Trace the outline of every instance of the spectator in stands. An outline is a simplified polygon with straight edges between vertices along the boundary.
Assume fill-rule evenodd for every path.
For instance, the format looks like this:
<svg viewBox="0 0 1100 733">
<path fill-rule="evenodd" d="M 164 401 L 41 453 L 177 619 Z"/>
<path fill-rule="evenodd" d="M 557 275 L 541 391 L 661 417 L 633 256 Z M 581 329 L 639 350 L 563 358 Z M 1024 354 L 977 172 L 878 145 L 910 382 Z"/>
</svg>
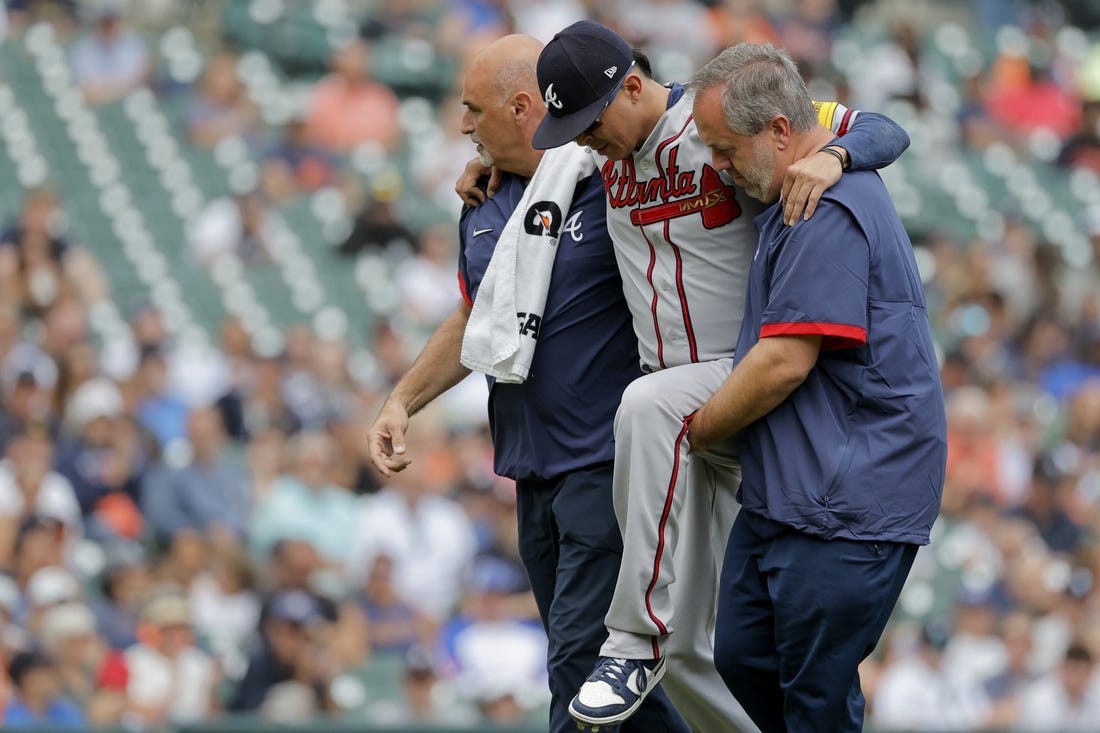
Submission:
<svg viewBox="0 0 1100 733">
<path fill-rule="evenodd" d="M 438 45 L 445 55 L 459 60 L 461 67 L 470 60 L 475 51 L 490 42 L 515 31 L 514 19 L 508 3 L 497 0 L 448 0 L 438 36 Z"/>
<path fill-rule="evenodd" d="M 1100 176 L 1100 90 L 1096 90 L 1097 97 L 1093 99 L 1085 98 L 1082 102 L 1080 128 L 1067 139 L 1059 154 L 1058 163 L 1068 168 L 1079 168 L 1091 171 Z"/>
<path fill-rule="evenodd" d="M 950 623 L 943 619 L 933 619 L 922 626 L 918 648 L 887 665 L 879 678 L 869 718 L 875 729 L 925 731 L 948 730 L 964 730 L 981 725 L 990 713 L 988 703 L 980 687 L 946 677 L 942 662 L 944 650 L 951 639 Z"/>
<path fill-rule="evenodd" d="M 233 54 L 223 53 L 210 58 L 199 86 L 189 98 L 186 111 L 186 122 L 188 134 L 192 143 L 204 147 L 213 147 L 226 138 L 236 136 L 247 138 L 253 133 L 259 120 L 258 111 L 249 98 L 237 74 L 237 59 Z"/>
<path fill-rule="evenodd" d="M 850 76 L 855 103 L 862 109 L 882 109 L 891 99 L 904 99 L 919 108 L 923 106 L 926 87 L 932 74 L 928 64 L 922 63 L 920 32 L 912 18 L 902 17 L 893 23 L 888 37 L 877 44 L 866 53 L 865 60 Z"/>
<path fill-rule="evenodd" d="M 106 378 L 97 378 L 87 382 L 78 389 L 67 406 L 65 420 L 70 435 L 62 442 L 58 452 L 58 471 L 71 482 L 85 518 L 92 521 L 86 528 L 91 536 L 100 537 L 107 535 L 135 538 L 140 534 L 143 521 L 136 503 L 146 458 L 131 424 L 123 416 L 123 398 L 117 386 Z"/>
<path fill-rule="evenodd" d="M 84 713 L 74 704 L 60 695 L 60 685 L 56 666 L 51 658 L 42 651 L 32 650 L 18 653 L 12 659 L 8 668 L 8 673 L 14 688 L 15 696 L 6 709 L 4 719 L 5 727 L 28 729 L 56 730 L 65 729 L 82 729 L 86 726 Z"/>
<path fill-rule="evenodd" d="M 272 236 L 273 219 L 276 214 L 260 190 L 253 190 L 231 198 L 219 198 L 210 201 L 189 227 L 188 238 L 191 253 L 201 265 L 208 267 L 224 255 L 231 255 L 239 258 L 247 264 L 258 265 L 269 261 L 268 243 Z"/>
<path fill-rule="evenodd" d="M 1090 615 L 1089 597 L 1096 582 L 1087 569 L 1079 568 L 1070 572 L 1069 577 L 1064 579 L 1064 587 L 1057 584 L 1038 607 L 1038 613 L 1033 628 L 1035 668 L 1044 673 L 1051 672 L 1063 663 L 1066 652 L 1081 637 L 1081 631 Z M 1058 563 L 1046 559 L 1041 568 L 1049 573 L 1051 568 L 1058 568 Z"/>
<path fill-rule="evenodd" d="M 334 417 L 343 413 L 354 398 L 347 367 L 348 359 L 348 344 L 341 338 L 317 338 L 311 335 L 308 341 L 310 350 L 304 361 L 298 363 L 285 377 L 283 383 L 284 395 L 288 405 L 303 429 L 307 431 L 323 431 Z"/>
<path fill-rule="evenodd" d="M 286 539 L 278 541 L 272 548 L 270 555 L 266 560 L 267 580 L 265 587 L 267 594 L 264 601 L 264 608 L 261 612 L 261 621 L 266 615 L 266 608 L 275 595 L 284 590 L 301 590 L 313 595 L 321 610 L 322 615 L 330 622 L 335 622 L 339 613 L 338 604 L 327 596 L 317 592 L 316 588 L 320 585 L 318 578 L 324 570 L 324 560 L 313 546 L 304 540 Z"/>
<path fill-rule="evenodd" d="M 125 656 L 129 674 L 127 693 L 130 711 L 143 727 L 158 727 L 167 723 L 178 724 L 194 723 L 206 719 L 215 708 L 215 686 L 218 680 L 218 672 L 208 655 L 194 646 L 191 617 L 186 598 L 175 590 L 157 588 L 144 604 L 141 615 L 140 643 L 126 650 Z"/>
<path fill-rule="evenodd" d="M 1002 672 L 1007 662 L 1007 653 L 1001 633 L 999 613 L 997 609 L 995 593 L 990 588 L 972 589 L 964 587 L 958 594 L 955 600 L 952 635 L 944 651 L 942 666 L 946 678 L 950 680 L 961 680 L 969 689 L 983 685 L 984 681 Z"/>
<path fill-rule="evenodd" d="M 1073 643 L 1067 650 L 1059 669 L 1034 683 L 1021 697 L 1019 717 L 1016 722 L 1019 729 L 1042 733 L 1051 732 L 1066 733 L 1094 731 L 1100 718 L 1100 680 L 1094 675 L 1095 665 L 1093 654 L 1083 644 Z"/>
<path fill-rule="evenodd" d="M 67 546 L 83 534 L 81 511 L 69 480 L 52 470 L 54 451 L 53 441 L 43 426 L 32 427 L 9 442 L 4 460 L 0 462 L 0 567 L 8 566 L 13 553 L 15 536 L 21 522 L 32 515 L 55 520 L 62 526 Z"/>
<path fill-rule="evenodd" d="M 1073 519 L 1067 510 L 1073 490 L 1072 482 L 1063 474 L 1050 456 L 1044 456 L 1035 461 L 1030 489 L 1025 502 L 1018 510 L 1020 516 L 1033 524 L 1051 552 L 1071 555 L 1077 550 L 1083 530 Z"/>
<path fill-rule="evenodd" d="M 277 357 L 260 357 L 252 361 L 246 378 L 219 399 L 218 405 L 230 436 L 236 440 L 241 441 L 275 431 L 287 436 L 298 431 L 301 424 L 287 404 L 283 391 L 283 360 Z"/>
<path fill-rule="evenodd" d="M 68 403 L 76 389 L 99 374 L 99 355 L 94 344 L 87 341 L 82 341 L 71 346 L 61 354 L 57 364 L 58 368 L 58 379 L 54 392 L 54 411 L 59 412 Z"/>
<path fill-rule="evenodd" d="M 14 610 L 17 621 L 23 624 L 28 614 L 42 597 L 55 584 L 48 584 L 43 588 L 44 581 L 40 579 L 32 592 L 31 582 L 42 569 L 64 565 L 64 548 L 62 527 L 58 522 L 31 515 L 22 521 L 17 532 L 14 547 L 13 556 L 8 568 L 18 588 L 22 589 L 26 603 L 17 605 Z"/>
<path fill-rule="evenodd" d="M 828 70 L 834 38 L 839 27 L 837 0 L 794 0 L 788 13 L 779 18 L 776 24 L 780 45 L 788 51 L 808 80 L 816 78 Z"/>
<path fill-rule="evenodd" d="M 0 302 L 0 362 L 6 357 L 16 345 L 24 340 L 22 317 L 18 307 L 10 303 Z"/>
<path fill-rule="evenodd" d="M 400 698 L 386 696 L 369 704 L 366 712 L 370 719 L 381 725 L 402 726 L 426 725 L 431 726 L 473 727 L 483 720 L 478 711 L 462 701 L 440 681 L 437 665 L 432 653 L 423 646 L 412 646 L 405 655 Z"/>
<path fill-rule="evenodd" d="M 165 554 L 161 556 L 158 563 L 154 566 L 155 578 L 158 583 L 178 587 L 184 595 L 206 568 L 208 556 L 212 543 L 204 534 L 195 530 L 185 529 L 178 532 L 173 536 Z"/>
<path fill-rule="evenodd" d="M 330 152 L 311 141 L 305 119 L 296 116 L 287 125 L 279 139 L 265 154 L 262 178 L 265 194 L 274 201 L 284 203 L 291 200 L 300 193 L 311 193 L 336 182 L 337 172 L 336 162 Z"/>
<path fill-rule="evenodd" d="M 671 75 L 673 79 L 686 75 L 710 59 L 720 49 L 708 23 L 708 13 L 703 4 L 690 0 L 632 0 L 618 3 L 620 16 L 616 25 L 620 34 L 636 47 L 645 49 L 660 77 Z M 538 36 L 539 32 L 529 26 L 525 29 L 517 22 L 520 32 Z M 583 16 L 563 20 L 557 27 L 561 28 L 583 18 Z M 683 42 L 688 36 L 694 40 L 689 45 Z M 533 3 L 533 7 L 538 8 L 539 4 Z M 545 43 L 550 38 L 542 38 Z"/>
<path fill-rule="evenodd" d="M 394 561 L 387 554 L 378 554 L 368 572 L 365 584 L 359 592 L 358 598 L 367 623 L 368 636 L 372 654 L 405 653 L 420 642 L 424 641 L 429 624 L 419 612 L 401 598 L 397 591 L 394 580 Z"/>
<path fill-rule="evenodd" d="M 168 540 L 184 529 L 204 533 L 220 544 L 230 546 L 240 541 L 246 525 L 249 496 L 247 475 L 238 461 L 230 456 L 220 414 L 215 407 L 203 407 L 191 410 L 186 419 L 190 457 L 184 465 L 173 466 L 163 464 L 146 475 L 142 488 L 142 511 L 151 529 L 163 540 Z"/>
<path fill-rule="evenodd" d="M 376 557 L 383 553 L 393 559 L 397 590 L 404 600 L 436 624 L 444 622 L 461 597 L 463 579 L 477 550 L 477 540 L 472 524 L 459 505 L 442 494 L 446 486 L 434 485 L 426 465 L 432 461 L 429 446 L 422 446 L 415 453 L 424 457 L 390 480 L 390 485 L 365 501 L 356 519 L 355 542 L 347 564 L 347 571 L 354 587 L 362 587 Z M 412 440 L 425 440 L 422 436 Z"/>
<path fill-rule="evenodd" d="M 55 606 L 66 603 L 83 601 L 83 593 L 79 581 L 74 574 L 60 564 L 50 564 L 35 570 L 26 582 L 25 589 L 26 604 L 21 622 L 30 633 L 37 636 L 41 631 L 44 616 Z"/>
<path fill-rule="evenodd" d="M 989 86 L 988 74 L 985 69 L 968 74 L 963 81 L 962 98 L 957 118 L 961 141 L 965 147 L 983 150 L 995 142 L 1013 143 L 1015 139 L 1004 125 L 992 117 L 986 105 L 986 93 Z"/>
<path fill-rule="evenodd" d="M 308 689 L 313 700 L 313 711 L 328 710 L 331 706 L 328 685 L 340 671 L 338 659 L 324 639 L 328 622 L 314 596 L 299 589 L 277 592 L 269 601 L 261 632 L 262 640 L 260 649 L 250 658 L 247 670 L 228 707 L 233 711 L 253 711 L 261 708 L 273 690 L 283 685 L 300 685 Z"/>
<path fill-rule="evenodd" d="M 131 385 L 132 393 L 130 398 L 134 405 L 134 416 L 138 423 L 152 434 L 161 450 L 175 450 L 185 445 L 187 436 L 187 405 L 169 389 L 169 367 L 166 357 L 158 350 L 147 350 L 140 355 L 138 368 Z"/>
<path fill-rule="evenodd" d="M 997 728 L 1008 728 L 1016 721 L 1020 696 L 1037 680 L 1038 676 L 1034 670 L 1032 654 L 1033 647 L 1031 635 L 1032 621 L 1025 612 L 1015 612 L 1006 618 L 1003 625 L 1003 636 L 1007 656 L 1004 670 L 986 680 L 983 684 L 985 692 L 992 706 L 990 725 Z"/>
<path fill-rule="evenodd" d="M 83 248 L 75 247 L 60 234 L 61 211 L 55 194 L 47 188 L 37 188 L 26 194 L 18 220 L 0 233 L 0 298 L 25 308 L 29 313 L 40 316 L 62 296 L 72 296 L 86 304 L 100 301 L 107 296 L 108 288 L 104 273 L 93 257 Z"/>
<path fill-rule="evenodd" d="M 276 483 L 268 497 L 256 507 L 251 519 L 249 530 L 250 546 L 255 557 L 264 557 L 279 540 L 294 539 L 309 541 L 333 567 L 342 568 L 349 556 L 358 509 L 356 498 L 345 488 L 331 485 L 329 478 L 335 456 L 335 446 L 329 437 L 322 433 L 303 433 L 292 439 L 289 445 L 291 470 Z"/>
<path fill-rule="evenodd" d="M 944 513 L 952 514 L 973 495 L 985 495 L 1002 506 L 1007 503 L 1005 484 L 1002 474 L 1005 464 L 1002 460 L 1004 449 L 999 431 L 1000 427 L 992 420 L 993 406 L 988 394 L 981 387 L 969 385 L 954 391 L 947 399 L 948 453 L 944 499 Z"/>
<path fill-rule="evenodd" d="M 1100 375 L 1088 378 L 1069 394 L 1065 412 L 1065 422 L 1057 436 L 1058 446 L 1055 450 L 1060 452 L 1077 451 L 1083 461 L 1100 454 Z"/>
<path fill-rule="evenodd" d="M 151 301 L 144 297 L 139 297 L 130 304 L 128 309 L 129 325 L 137 348 L 141 351 L 160 351 L 166 353 L 171 350 L 171 341 L 163 314 Z"/>
<path fill-rule="evenodd" d="M 393 151 L 400 142 L 400 128 L 398 124 L 398 98 L 389 88 L 373 79 L 371 75 L 371 49 L 367 42 L 356 39 L 336 50 L 332 58 L 332 73 L 320 81 L 314 89 L 306 117 L 306 136 L 309 141 L 332 153 L 347 153 L 359 145 L 366 143 L 377 145 L 384 151 Z"/>
<path fill-rule="evenodd" d="M 1081 110 L 1077 100 L 1057 83 L 1049 66 L 1032 62 L 1027 55 L 1015 55 L 1010 51 L 1003 52 L 995 62 L 992 83 L 986 98 L 986 104 L 991 118 L 1003 125 L 1022 139 L 1036 130 L 1044 129 L 1063 141 L 1079 127 Z"/>
<path fill-rule="evenodd" d="M 343 256 L 356 256 L 368 252 L 399 251 L 403 250 L 412 251 L 417 236 L 399 216 L 391 198 L 373 193 L 367 196 L 366 200 L 353 219 L 353 228 L 346 238 L 336 250 Z"/>
<path fill-rule="evenodd" d="M 68 37 L 76 20 L 78 5 L 77 0 L 6 0 L 7 18 L 12 35 L 17 35 L 33 22 L 42 21 L 52 22 L 62 36 Z"/>
<path fill-rule="evenodd" d="M 117 0 L 97 0 L 93 13 L 93 30 L 74 44 L 71 54 L 71 64 L 76 81 L 88 102 L 92 104 L 108 104 L 121 98 L 136 88 L 146 83 L 151 73 L 152 65 L 148 51 L 143 41 L 135 34 L 123 27 Z"/>
<path fill-rule="evenodd" d="M 710 9 L 708 26 L 718 47 L 725 47 L 740 42 L 746 42 L 760 44 L 771 43 L 778 46 L 778 37 L 774 26 L 756 0 L 718 0 Z"/>
<path fill-rule="evenodd" d="M 266 501 L 285 469 L 284 453 L 287 437 L 282 431 L 275 429 L 266 429 L 252 437 L 247 446 L 245 454 L 249 484 L 249 504 L 250 510 Z"/>
<path fill-rule="evenodd" d="M 43 649 L 55 662 L 63 694 L 85 710 L 92 701 L 97 691 L 97 673 L 106 660 L 108 649 L 97 635 L 94 615 L 85 604 L 78 602 L 67 602 L 49 608 L 42 617 L 39 636 Z"/>
<path fill-rule="evenodd" d="M 22 601 L 21 592 L 14 578 L 10 574 L 0 573 L 0 657 L 9 659 L 15 650 L 28 649 L 33 645 L 29 633 L 17 622 L 16 614 Z"/>
<path fill-rule="evenodd" d="M 393 322 L 381 319 L 374 324 L 372 336 L 373 355 L 378 366 L 378 387 L 383 394 L 391 389 L 408 370 L 412 362 L 411 356 L 403 334 L 397 327 L 397 319 Z"/>
<path fill-rule="evenodd" d="M 248 557 L 242 548 L 229 545 L 215 545 L 210 552 L 206 569 L 191 584 L 189 595 L 195 630 L 213 651 L 222 655 L 231 656 L 243 649 L 257 628 L 260 614 L 260 600 L 255 588 L 255 575 Z"/>
<path fill-rule="evenodd" d="M 151 586 L 151 574 L 138 544 L 114 543 L 106 548 L 107 559 L 100 578 L 100 591 L 90 602 L 97 621 L 98 630 L 112 650 L 124 650 L 138 643 L 137 632 L 142 604 Z"/>
<path fill-rule="evenodd" d="M 460 697 L 473 699 L 488 720 L 501 725 L 516 724 L 524 718 L 529 710 L 547 702 L 549 692 L 546 681 L 546 636 L 540 622 L 535 619 L 514 616 L 509 610 L 509 599 L 515 588 L 515 569 L 497 558 L 487 557 L 475 562 L 468 577 L 461 612 L 441 630 L 445 658 L 444 667 L 449 684 Z M 508 655 L 497 654 L 499 648 L 508 648 Z"/>
<path fill-rule="evenodd" d="M 449 315 L 454 312 L 455 298 L 453 282 L 457 268 L 457 241 L 453 225 L 449 223 L 439 223 L 423 229 L 418 238 L 416 256 L 402 263 L 395 273 L 404 315 L 410 319 L 412 325 L 430 333 Z"/>
<path fill-rule="evenodd" d="M 29 343 L 19 343 L 9 350 L 0 369 L 0 389 L 3 395 L 3 408 L 0 412 L 0 449 L 4 449 L 15 436 L 44 425 L 53 434 L 56 428 L 52 397 L 58 378 L 57 367 L 54 360 L 37 347 Z"/>
<path fill-rule="evenodd" d="M 270 558 L 268 592 L 261 609 L 261 626 L 266 618 L 271 601 L 282 591 L 290 590 L 304 591 L 313 597 L 329 625 L 333 648 L 346 668 L 361 666 L 369 655 L 366 625 L 362 611 L 353 596 L 343 597 L 344 588 L 333 576 L 330 568 L 312 545 L 301 540 L 282 540 L 274 546 Z"/>
</svg>

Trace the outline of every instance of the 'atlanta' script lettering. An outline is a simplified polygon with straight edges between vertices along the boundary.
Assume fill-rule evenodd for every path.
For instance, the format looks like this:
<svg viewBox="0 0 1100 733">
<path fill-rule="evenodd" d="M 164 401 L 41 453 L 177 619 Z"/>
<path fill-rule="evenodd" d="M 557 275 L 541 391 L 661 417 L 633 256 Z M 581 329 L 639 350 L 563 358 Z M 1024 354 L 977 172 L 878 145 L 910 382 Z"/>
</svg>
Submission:
<svg viewBox="0 0 1100 733">
<path fill-rule="evenodd" d="M 662 201 L 694 194 L 697 189 L 694 170 L 682 171 L 677 166 L 678 147 L 669 150 L 668 163 L 661 176 L 642 181 L 638 179 L 632 158 L 626 158 L 621 165 L 609 160 L 604 166 L 602 172 L 609 201 L 612 207 L 619 208 L 644 204 L 655 201 Z"/>
</svg>

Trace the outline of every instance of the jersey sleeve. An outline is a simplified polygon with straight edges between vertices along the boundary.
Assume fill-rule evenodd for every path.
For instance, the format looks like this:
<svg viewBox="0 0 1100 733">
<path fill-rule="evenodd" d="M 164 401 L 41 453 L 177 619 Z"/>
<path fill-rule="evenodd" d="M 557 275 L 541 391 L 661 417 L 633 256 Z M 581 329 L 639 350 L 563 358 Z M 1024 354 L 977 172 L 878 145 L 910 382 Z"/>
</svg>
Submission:
<svg viewBox="0 0 1100 733">
<path fill-rule="evenodd" d="M 474 208 L 468 206 L 463 206 L 459 224 L 459 250 L 457 276 L 458 289 L 461 297 L 468 306 L 472 307 L 473 299 L 470 293 L 471 289 L 469 279 L 469 267 L 467 257 L 466 236 L 469 224 L 468 219 Z"/>
<path fill-rule="evenodd" d="M 819 123 L 843 140 L 833 143 L 847 150 L 850 162 L 849 170 L 876 170 L 890 165 L 902 155 L 910 144 L 910 138 L 903 128 L 886 116 L 874 113 L 852 110 L 835 101 L 814 101 Z"/>
<path fill-rule="evenodd" d="M 819 123 L 838 136 L 844 136 L 860 112 L 848 108 L 844 105 L 836 101 L 813 101 Z"/>
<path fill-rule="evenodd" d="M 768 298 L 761 321 L 760 338 L 782 335 L 819 335 L 823 337 L 822 350 L 834 350 L 854 347 L 866 343 L 868 321 L 867 308 L 870 244 L 846 208 L 833 202 L 823 201 L 813 218 L 795 225 L 787 238 L 770 252 Z"/>
</svg>

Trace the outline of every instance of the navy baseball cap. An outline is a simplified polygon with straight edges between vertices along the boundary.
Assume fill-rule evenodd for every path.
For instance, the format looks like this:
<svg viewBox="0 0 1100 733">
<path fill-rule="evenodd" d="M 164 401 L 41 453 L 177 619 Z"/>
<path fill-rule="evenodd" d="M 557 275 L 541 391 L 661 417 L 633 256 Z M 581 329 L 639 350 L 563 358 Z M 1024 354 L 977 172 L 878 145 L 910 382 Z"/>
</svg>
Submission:
<svg viewBox="0 0 1100 733">
<path fill-rule="evenodd" d="M 538 58 L 537 75 L 541 94 L 548 113 L 540 123 L 533 137 L 533 147 L 540 149 L 554 148 L 575 139 L 601 115 L 620 88 L 633 62 L 633 48 L 615 32 L 593 21 L 583 20 L 562 29 L 545 47 Z"/>
</svg>

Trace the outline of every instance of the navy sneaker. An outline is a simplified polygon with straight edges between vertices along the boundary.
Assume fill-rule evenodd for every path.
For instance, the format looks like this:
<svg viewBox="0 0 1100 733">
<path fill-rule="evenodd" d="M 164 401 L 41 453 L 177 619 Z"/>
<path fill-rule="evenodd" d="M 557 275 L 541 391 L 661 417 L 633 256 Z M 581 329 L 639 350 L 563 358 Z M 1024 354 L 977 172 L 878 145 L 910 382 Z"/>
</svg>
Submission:
<svg viewBox="0 0 1100 733">
<path fill-rule="evenodd" d="M 578 723 L 594 726 L 617 724 L 627 719 L 636 711 L 650 691 L 656 687 L 665 673 L 665 659 L 651 660 L 616 659 L 603 657 L 570 703 L 569 712 Z"/>
</svg>

